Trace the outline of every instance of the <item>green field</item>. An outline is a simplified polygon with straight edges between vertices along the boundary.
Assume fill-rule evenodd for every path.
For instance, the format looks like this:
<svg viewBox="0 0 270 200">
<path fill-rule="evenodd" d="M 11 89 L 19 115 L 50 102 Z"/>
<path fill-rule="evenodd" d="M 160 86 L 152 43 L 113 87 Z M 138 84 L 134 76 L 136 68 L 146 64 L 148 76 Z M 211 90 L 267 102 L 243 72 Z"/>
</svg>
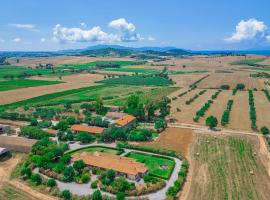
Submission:
<svg viewBox="0 0 270 200">
<path fill-rule="evenodd" d="M 93 62 L 81 64 L 65 65 L 60 65 L 55 67 L 52 69 L 36 69 L 32 68 L 7 65 L 0 66 L 0 79 L 5 79 L 6 75 L 7 76 L 14 78 L 18 78 L 18 76 L 28 74 L 26 75 L 37 76 L 35 75 L 44 76 L 53 76 L 53 77 L 69 75 L 77 72 L 80 71 L 92 69 L 98 65 L 105 65 L 102 67 L 106 68 L 106 64 L 116 64 L 120 66 L 120 67 L 124 66 L 133 65 L 137 63 L 138 62 L 132 61 L 97 61 Z"/>
<path fill-rule="evenodd" d="M 132 94 L 139 95 L 141 100 L 144 102 L 148 100 L 158 100 L 162 97 L 167 95 L 172 92 L 180 88 L 175 87 L 145 87 L 139 86 L 117 85 L 112 85 L 102 84 L 104 85 L 91 86 L 77 89 L 67 90 L 66 91 L 49 94 L 44 95 L 13 103 L 5 105 L 0 105 L 0 109 L 15 109 L 19 107 L 26 106 L 53 106 L 62 105 L 66 103 L 70 103 L 72 104 L 84 102 L 94 101 L 98 98 L 102 98 L 104 103 L 108 105 L 126 105 L 127 97 Z"/>
<path fill-rule="evenodd" d="M 102 70 L 105 71 L 120 72 L 140 73 L 144 74 L 147 73 L 156 73 L 160 71 L 158 70 L 147 68 L 132 68 L 126 67 L 122 67 L 120 68 L 107 68 Z"/>
<path fill-rule="evenodd" d="M 99 81 L 97 82 L 100 83 L 115 84 L 132 85 L 136 85 L 155 86 L 167 86 L 172 84 L 172 81 L 169 80 L 165 78 L 157 76 L 121 76 L 123 77 L 115 78 L 111 78 Z"/>
<path fill-rule="evenodd" d="M 151 155 L 141 153 L 133 152 L 128 153 L 130 154 L 125 155 L 130 158 L 133 158 L 137 161 L 143 163 L 148 167 L 149 171 L 149 175 L 155 176 L 158 177 L 165 179 L 169 179 L 172 172 L 174 168 L 175 164 L 175 163 L 172 159 L 168 158 Z M 161 165 L 163 165 L 167 167 L 166 169 L 161 168 Z"/>
<path fill-rule="evenodd" d="M 2 81 L 0 81 L 0 91 L 3 91 L 16 89 L 30 87 L 35 87 L 45 85 L 50 85 L 62 83 L 61 81 L 53 81 L 37 80 L 21 79 L 17 79 L 19 80 Z"/>
<path fill-rule="evenodd" d="M 185 74 L 192 74 L 201 73 L 205 73 L 209 71 L 200 71 L 196 70 L 194 71 L 168 71 L 169 75 Z"/>
<path fill-rule="evenodd" d="M 266 59 L 262 58 L 259 58 L 257 59 L 242 60 L 232 62 L 231 64 L 234 65 L 248 65 L 253 66 L 260 65 L 256 63 L 262 62 Z"/>
<path fill-rule="evenodd" d="M 242 68 L 245 69 L 249 70 L 262 71 L 270 71 L 270 67 L 245 67 L 247 68 Z"/>
<path fill-rule="evenodd" d="M 7 184 L 3 186 L 0 191 L 0 200 L 32 200 L 37 199 L 21 191 L 14 188 L 13 186 Z"/>
<path fill-rule="evenodd" d="M 101 152 L 111 154 L 118 155 L 123 152 L 118 149 L 114 148 L 110 148 L 99 146 L 92 146 L 90 147 L 89 147 L 78 149 L 70 152 L 68 153 L 72 155 L 76 153 L 87 152 L 93 153 L 94 152 Z"/>
<path fill-rule="evenodd" d="M 153 88 L 145 87 L 141 87 L 145 89 L 143 91 L 141 90 L 133 92 L 129 92 L 129 96 L 131 94 L 137 95 L 140 97 L 140 101 L 141 103 L 145 103 L 148 101 L 159 101 L 162 97 L 166 96 L 175 91 L 179 89 L 178 87 L 157 87 Z M 110 105 L 121 106 L 125 106 L 127 101 L 128 96 L 124 96 L 126 97 L 121 97 L 116 99 L 108 100 L 105 102 Z"/>
</svg>

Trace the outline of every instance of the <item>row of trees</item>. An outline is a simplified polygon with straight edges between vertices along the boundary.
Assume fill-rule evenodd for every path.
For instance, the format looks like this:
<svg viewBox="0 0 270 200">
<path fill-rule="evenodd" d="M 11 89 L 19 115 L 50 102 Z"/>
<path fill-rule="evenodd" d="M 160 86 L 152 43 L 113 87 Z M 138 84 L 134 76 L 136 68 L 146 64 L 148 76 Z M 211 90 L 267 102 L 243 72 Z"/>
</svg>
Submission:
<svg viewBox="0 0 270 200">
<path fill-rule="evenodd" d="M 263 90 L 269 102 L 270 102 L 270 94 L 268 90 Z"/>
<path fill-rule="evenodd" d="M 228 100 L 226 109 L 225 110 L 223 113 L 221 120 L 221 125 L 224 126 L 227 124 L 228 124 L 230 116 L 231 108 L 232 110 L 233 100 L 229 99 L 231 100 Z"/>
<path fill-rule="evenodd" d="M 245 86 L 243 83 L 238 83 L 234 89 L 233 88 L 232 94 L 235 95 L 238 90 L 244 90 Z"/>
<path fill-rule="evenodd" d="M 253 91 L 251 90 L 249 90 L 249 102 L 250 112 L 251 128 L 254 130 L 258 129 L 257 128 L 256 121 L 257 119 L 256 114 L 256 110 L 254 100 Z"/>
<path fill-rule="evenodd" d="M 203 95 L 206 91 L 207 90 L 203 90 L 201 91 L 197 94 L 195 95 L 185 102 L 186 105 L 189 105 L 196 99 L 201 95 Z"/>
</svg>

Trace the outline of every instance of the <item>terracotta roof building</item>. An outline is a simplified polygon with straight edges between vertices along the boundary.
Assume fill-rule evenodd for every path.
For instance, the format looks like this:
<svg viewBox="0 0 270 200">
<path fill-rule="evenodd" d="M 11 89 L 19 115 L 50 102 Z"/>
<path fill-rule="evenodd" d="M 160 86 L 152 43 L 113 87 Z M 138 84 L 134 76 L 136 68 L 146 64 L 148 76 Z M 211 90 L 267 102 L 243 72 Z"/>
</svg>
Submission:
<svg viewBox="0 0 270 200">
<path fill-rule="evenodd" d="M 134 127 L 136 123 L 136 117 L 133 116 L 125 113 L 115 112 L 109 112 L 105 115 L 104 119 L 110 122 L 111 125 L 115 125 L 125 129 L 129 129 Z"/>
<path fill-rule="evenodd" d="M 105 153 L 97 152 L 92 153 L 88 152 L 81 152 L 83 153 L 79 153 L 72 155 L 72 161 L 83 160 L 86 165 L 93 167 L 97 167 L 103 169 L 111 169 L 118 173 L 118 175 L 124 175 L 128 178 L 132 179 L 133 180 L 138 180 L 148 173 L 148 168 L 142 163 L 137 162 L 137 161 L 132 158 L 129 158 Z"/>
<path fill-rule="evenodd" d="M 131 115 L 126 115 L 122 117 L 114 122 L 116 124 L 120 126 L 124 126 L 135 121 L 136 119 L 137 118 Z"/>
<path fill-rule="evenodd" d="M 99 134 L 104 133 L 102 132 L 106 129 L 105 128 L 94 126 L 78 125 L 72 125 L 71 128 L 72 131 L 76 133 L 80 132 L 84 132 L 94 134 Z"/>
</svg>

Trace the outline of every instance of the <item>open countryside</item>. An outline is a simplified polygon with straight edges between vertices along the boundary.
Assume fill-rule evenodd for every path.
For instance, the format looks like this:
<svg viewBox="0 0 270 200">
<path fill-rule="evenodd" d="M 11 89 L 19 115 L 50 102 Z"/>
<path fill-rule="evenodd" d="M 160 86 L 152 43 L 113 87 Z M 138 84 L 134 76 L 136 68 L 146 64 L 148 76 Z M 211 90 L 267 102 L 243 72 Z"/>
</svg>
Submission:
<svg viewBox="0 0 270 200">
<path fill-rule="evenodd" d="M 144 1 L 129 2 L 121 0 L 112 3 L 105 1 L 55 1 L 49 0 L 45 2 L 11 0 L 3 3 L 0 17 L 0 200 L 179 200 L 270 200 L 270 43 L 268 1 L 256 2 L 240 0 L 236 2 L 188 1 Z M 50 10 L 50 16 L 44 19 L 44 10 Z"/>
</svg>

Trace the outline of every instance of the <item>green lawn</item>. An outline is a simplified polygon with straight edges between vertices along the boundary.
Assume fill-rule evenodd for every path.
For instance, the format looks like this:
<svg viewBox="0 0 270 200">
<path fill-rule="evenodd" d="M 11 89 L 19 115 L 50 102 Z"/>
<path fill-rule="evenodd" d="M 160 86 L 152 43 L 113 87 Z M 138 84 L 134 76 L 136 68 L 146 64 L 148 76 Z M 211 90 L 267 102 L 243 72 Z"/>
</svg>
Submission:
<svg viewBox="0 0 270 200">
<path fill-rule="evenodd" d="M 134 152 L 130 152 L 126 157 L 133 158 L 137 161 L 143 163 L 147 166 L 149 170 L 149 174 L 153 176 L 159 177 L 165 179 L 169 179 L 172 172 L 174 168 L 175 164 L 175 163 L 172 159 L 158 156 L 145 154 Z M 161 165 L 164 165 L 168 167 L 169 168 L 165 169 L 161 168 Z"/>
<path fill-rule="evenodd" d="M 86 152 L 92 152 L 90 153 L 97 152 L 101 152 L 111 154 L 117 155 L 121 153 L 121 151 L 115 148 L 109 148 L 98 146 L 91 146 L 93 147 L 89 147 L 78 149 L 74 151 L 69 152 L 69 154 L 73 155 L 73 154 L 77 153 Z"/>
<path fill-rule="evenodd" d="M 157 76 L 121 76 L 123 77 L 115 78 L 111 78 L 100 81 L 97 82 L 101 83 L 114 84 L 131 85 L 135 85 L 154 86 L 167 86 L 172 84 L 172 81 L 169 80 L 165 78 Z"/>
<path fill-rule="evenodd" d="M 45 85 L 50 85 L 62 83 L 61 81 L 54 81 L 36 80 L 22 79 L 17 79 L 19 80 L 0 81 L 0 91 L 3 91 L 16 89 L 30 87 L 35 87 Z"/>
<path fill-rule="evenodd" d="M 253 59 L 243 60 L 235 61 L 230 64 L 235 65 L 251 65 L 251 66 L 255 65 L 260 62 L 262 62 L 266 59 L 264 58 L 259 58 L 257 59 Z"/>
<path fill-rule="evenodd" d="M 245 67 L 247 68 L 242 68 L 245 69 L 249 70 L 262 71 L 270 71 L 270 67 Z"/>
</svg>

